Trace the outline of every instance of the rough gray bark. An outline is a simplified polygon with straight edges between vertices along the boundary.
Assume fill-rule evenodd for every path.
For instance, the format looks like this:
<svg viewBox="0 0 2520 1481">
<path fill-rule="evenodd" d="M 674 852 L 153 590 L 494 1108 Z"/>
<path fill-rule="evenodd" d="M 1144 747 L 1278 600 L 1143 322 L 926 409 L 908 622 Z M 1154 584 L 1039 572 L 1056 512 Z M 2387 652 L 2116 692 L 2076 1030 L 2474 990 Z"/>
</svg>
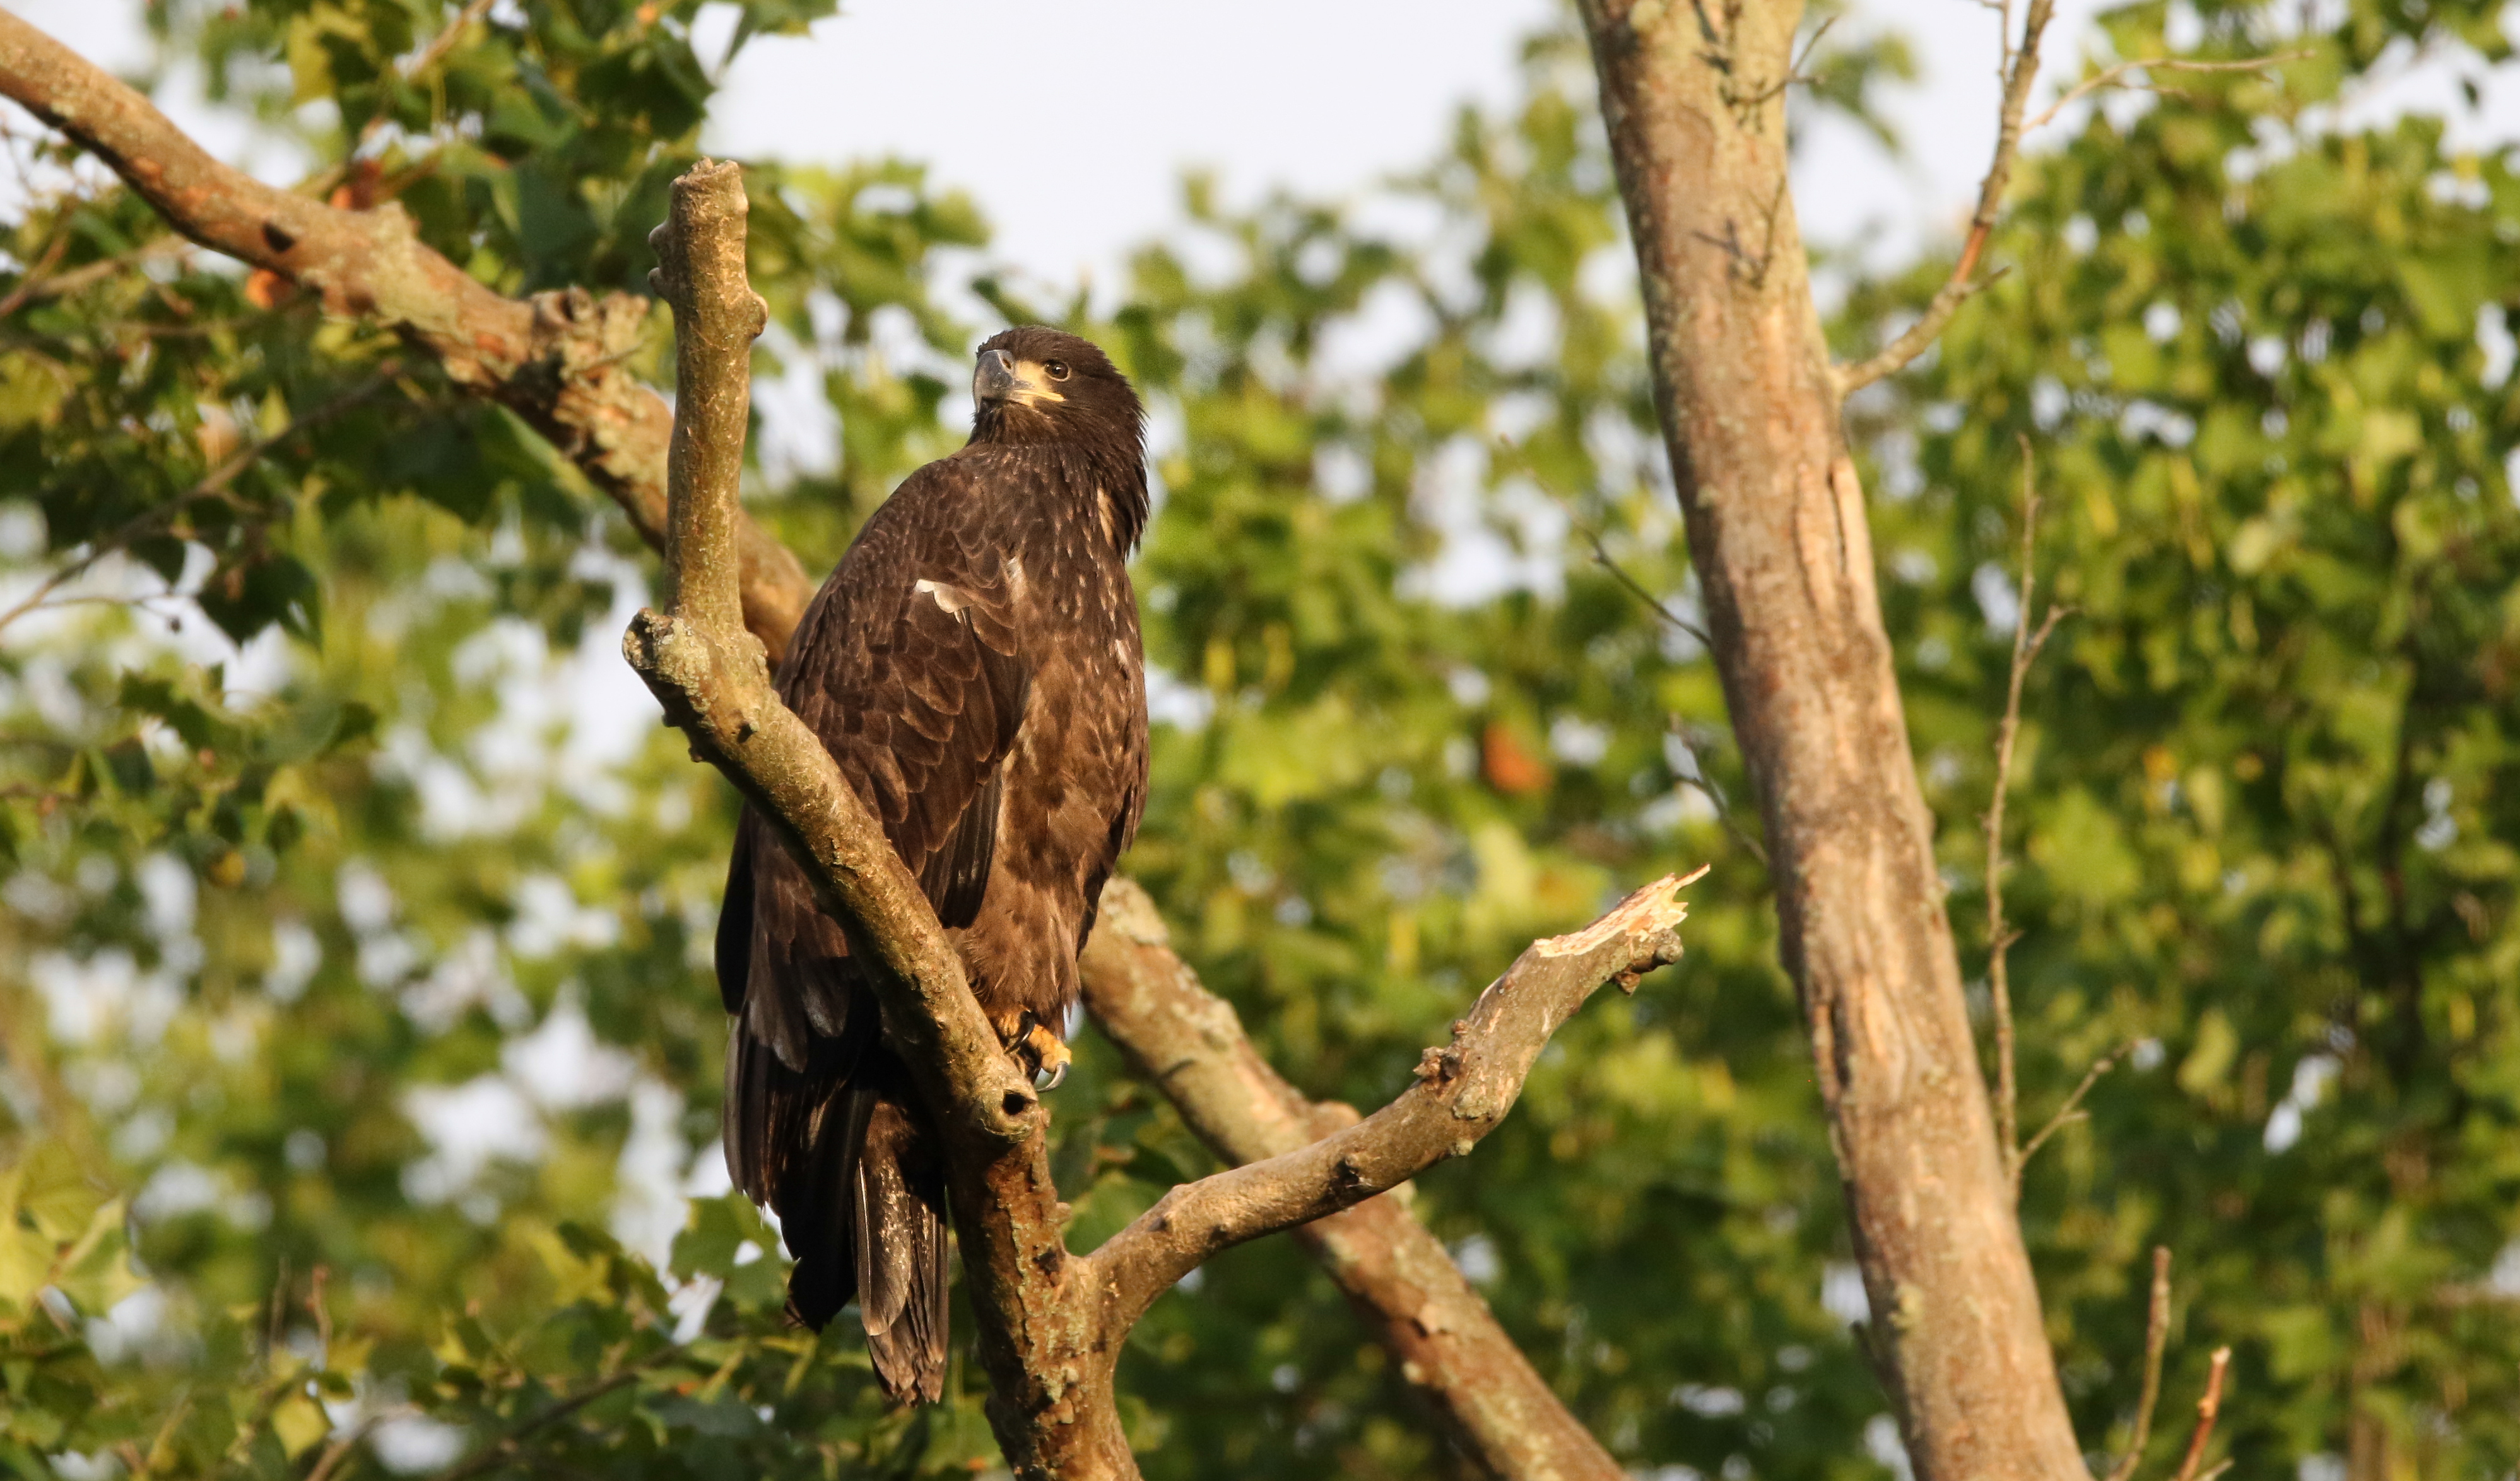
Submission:
<svg viewBox="0 0 2520 1481">
<path fill-rule="evenodd" d="M 1866 1341 L 1895 1404 L 1919 1475 L 1933 1481 L 2001 1476 L 2084 1481 L 1988 1106 L 1877 597 L 1862 490 L 1843 440 L 1838 389 L 1810 291 L 1787 180 L 1786 94 L 1801 5 L 1793 0 L 1581 0 L 1614 157 L 1640 262 L 1657 400 L 1726 697 L 1765 818 L 1786 966 L 1801 994 L 1873 1318 Z"/>
</svg>

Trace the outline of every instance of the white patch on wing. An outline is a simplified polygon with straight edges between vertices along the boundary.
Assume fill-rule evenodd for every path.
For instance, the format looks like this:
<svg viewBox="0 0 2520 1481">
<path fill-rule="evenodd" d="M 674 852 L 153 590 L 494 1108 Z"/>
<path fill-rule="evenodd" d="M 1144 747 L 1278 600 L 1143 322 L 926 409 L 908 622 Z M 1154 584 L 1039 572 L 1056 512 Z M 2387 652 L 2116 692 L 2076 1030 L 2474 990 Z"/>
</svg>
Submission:
<svg viewBox="0 0 2520 1481">
<path fill-rule="evenodd" d="M 1106 540 L 1114 538 L 1114 521 L 1113 509 L 1106 490 L 1097 489 L 1097 508 L 1102 533 Z"/>
<path fill-rule="evenodd" d="M 950 614 L 957 613 L 973 603 L 971 595 L 963 589 L 949 583 L 921 579 L 916 583 L 915 593 L 928 595 L 942 610 Z"/>
<path fill-rule="evenodd" d="M 1006 563 L 1006 574 L 1011 593 L 1020 596 L 1024 590 L 1027 578 L 1020 557 L 1011 557 Z"/>
</svg>

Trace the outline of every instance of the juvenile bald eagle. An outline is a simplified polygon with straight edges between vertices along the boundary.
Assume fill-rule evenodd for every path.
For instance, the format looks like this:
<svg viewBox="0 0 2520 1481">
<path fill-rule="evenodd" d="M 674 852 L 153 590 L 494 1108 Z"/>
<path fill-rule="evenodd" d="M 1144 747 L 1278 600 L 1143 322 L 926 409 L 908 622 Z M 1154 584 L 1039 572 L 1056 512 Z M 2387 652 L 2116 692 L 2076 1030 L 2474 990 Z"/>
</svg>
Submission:
<svg viewBox="0 0 2520 1481">
<path fill-rule="evenodd" d="M 976 999 L 1013 1054 L 1055 1085 L 1069 1058 L 1060 1035 L 1079 995 L 1077 964 L 1104 881 L 1138 827 L 1147 784 L 1148 731 L 1141 635 L 1125 561 L 1148 517 L 1141 404 L 1126 380 L 1090 341 L 1030 326 L 1002 332 L 978 351 L 973 433 L 967 447 L 911 474 L 874 515 L 806 611 L 775 680 L 782 697 L 821 739 L 922 885 L 958 949 Z M 818 1329 L 855 1296 L 879 1380 L 894 1399 L 927 1403 L 940 1397 L 947 1340 L 946 1199 L 940 1150 L 904 1069 L 880 1038 L 877 1003 L 802 872 L 762 820 L 747 809 L 739 827 L 716 941 L 716 967 L 730 1025 L 723 1132 L 734 1183 L 778 1212 L 790 1256 L 789 1313 Z"/>
</svg>

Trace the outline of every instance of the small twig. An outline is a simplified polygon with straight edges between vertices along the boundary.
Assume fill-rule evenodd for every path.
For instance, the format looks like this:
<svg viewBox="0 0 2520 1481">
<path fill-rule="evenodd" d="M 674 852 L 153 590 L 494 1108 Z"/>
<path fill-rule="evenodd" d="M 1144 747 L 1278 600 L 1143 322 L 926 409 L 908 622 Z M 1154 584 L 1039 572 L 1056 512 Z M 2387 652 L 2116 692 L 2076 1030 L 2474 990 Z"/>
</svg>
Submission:
<svg viewBox="0 0 2520 1481">
<path fill-rule="evenodd" d="M 2172 1256 L 2167 1246 L 2156 1246 L 2153 1252 L 2153 1275 L 2148 1307 L 2144 1372 L 2129 1449 L 2108 1473 L 2105 1481 L 2131 1481 L 2148 1440 L 2158 1400 L 2169 1326 L 2171 1287 L 2170 1275 Z"/>
<path fill-rule="evenodd" d="M 1820 79 L 1805 73 L 1804 68 L 1824 36 L 1840 17 L 1834 14 L 1823 19 L 1807 39 L 1800 55 L 1791 61 L 1783 77 L 1753 94 L 1744 96 L 1734 93 L 1728 82 L 1725 89 L 1726 103 L 1737 111 L 1746 112 L 1764 104 L 1796 83 L 1813 84 Z"/>
<path fill-rule="evenodd" d="M 1686 776 L 1678 779 L 1682 785 L 1692 787 L 1708 798 L 1727 833 L 1765 868 L 1770 866 L 1769 856 L 1763 844 L 1740 826 L 1725 793 L 1701 776 Z"/>
<path fill-rule="evenodd" d="M 469 29 L 489 12 L 495 0 L 471 0 L 454 20 L 437 33 L 424 50 L 416 56 L 408 66 L 400 69 L 402 78 L 407 82 L 418 81 L 451 51 Z"/>
<path fill-rule="evenodd" d="M 315 1322 L 320 1349 L 329 1355 L 333 1340 L 332 1323 L 325 1299 L 325 1289 L 329 1275 L 329 1267 L 318 1263 L 311 1272 L 307 1307 Z"/>
<path fill-rule="evenodd" d="M 419 1414 L 418 1407 L 408 1404 L 397 1404 L 374 1413 L 333 1438 L 302 1481 L 327 1481 L 354 1450 L 382 1425 L 394 1419 Z"/>
<path fill-rule="evenodd" d="M 275 1281 L 269 1298 L 264 1362 L 267 1367 L 271 1366 L 282 1344 L 285 1315 L 290 1304 L 289 1295 L 293 1287 L 288 1255 L 284 1251 L 279 1258 Z"/>
<path fill-rule="evenodd" d="M 2015 1191 L 2017 1199 L 2020 1171 L 2046 1143 L 2066 1125 L 2088 1118 L 2088 1113 L 2080 1110 L 2081 1102 L 2098 1079 L 2114 1067 L 2121 1056 L 2131 1052 L 2133 1047 L 2131 1042 L 2094 1062 L 2058 1109 L 2019 1150 L 2014 1167 Z"/>
<path fill-rule="evenodd" d="M 2038 70 L 2041 39 L 2053 14 L 2054 0 L 2031 0 L 2018 48 L 2009 43 L 2009 3 L 2001 10 L 2005 52 L 1998 140 L 1993 157 L 1982 182 L 1970 228 L 1958 263 L 1917 320 L 1880 352 L 1863 361 L 1834 368 L 1836 386 L 1840 397 L 1906 367 L 1935 341 L 1962 302 L 1985 285 L 1973 281 L 1979 258 L 1998 217 L 2015 160 L 2026 104 Z"/>
<path fill-rule="evenodd" d="M 1595 560 L 1614 580 L 1659 618 L 1711 651 L 1714 644 L 1704 628 L 1679 615 L 1610 556 L 1598 531 L 1588 525 L 1579 525 L 1593 550 Z M 1763 845 L 1739 826 L 1726 794 L 1702 775 L 1678 778 L 1683 785 L 1692 786 L 1707 797 L 1716 810 L 1718 820 L 1731 836 L 1766 868 L 1770 860 Z"/>
<path fill-rule="evenodd" d="M 642 1373 L 682 1354 L 689 1344 L 676 1343 L 646 1356 L 608 1377 L 520 1422 L 470 1458 L 435 1475 L 431 1481 L 460 1481 L 491 1470 L 513 1459 L 523 1440 L 557 1423 L 602 1398 L 635 1381 Z"/>
<path fill-rule="evenodd" d="M 4 297 L 0 297 L 0 319 L 4 319 L 21 307 L 42 285 L 51 269 L 66 251 L 70 240 L 70 233 L 65 228 L 56 231 L 46 247 L 21 277 L 19 284 Z"/>
<path fill-rule="evenodd" d="M 2000 1148 L 2017 1200 L 2021 1167 L 2027 1156 L 2018 1140 L 2015 1038 L 2008 980 L 2008 949 L 2015 938 L 2004 919 L 2002 894 L 2003 815 L 2016 743 L 2022 694 L 2029 669 L 2065 610 L 2053 606 L 2034 633 L 2029 620 L 2035 589 L 2035 539 L 2040 501 L 2035 487 L 2035 467 L 2028 437 L 2021 437 L 2023 509 L 2021 567 L 2006 701 L 1997 736 L 1993 796 L 1984 823 L 1987 845 L 1986 883 L 1989 953 L 1989 977 L 1997 1044 L 1998 1075 L 1996 1113 Z M 2073 1107 L 2071 1102 L 2049 1126 L 2051 1131 Z"/>
<path fill-rule="evenodd" d="M 1580 526 L 1592 548 L 1596 562 L 1609 572 L 1617 582 L 1665 622 L 1710 651 L 1714 648 L 1713 640 L 1702 627 L 1679 615 L 1648 590 L 1609 555 L 1598 531 L 1587 526 Z"/>
<path fill-rule="evenodd" d="M 1699 769 L 1698 775 L 1677 777 L 1681 785 L 1692 786 L 1709 799 L 1719 822 L 1731 836 L 1766 868 L 1770 867 L 1769 856 L 1763 844 L 1740 826 L 1725 791 L 1703 775 L 1704 762 L 1679 716 L 1668 717 L 1667 728 L 1687 744 Z"/>
<path fill-rule="evenodd" d="M 2204 61 L 2163 57 L 2146 58 L 2113 65 L 2066 91 L 2049 108 L 2024 124 L 2024 132 L 2036 131 L 2055 119 L 2066 108 L 2092 94 L 2118 84 L 2134 71 L 2184 71 L 2202 73 L 2260 71 L 2314 55 L 2303 49 L 2260 58 L 2222 61 Z"/>
<path fill-rule="evenodd" d="M 2212 1355 L 2206 1389 L 2197 1407 L 2198 1416 L 2176 1481 L 2198 1481 L 2198 1468 L 2216 1424 L 2231 1352 L 2228 1345 L 2217 1349 Z"/>
<path fill-rule="evenodd" d="M 168 235 L 128 250 L 51 276 L 22 282 L 10 302 L 0 306 L 0 318 L 28 302 L 68 295 L 130 268 L 158 258 L 183 257 L 195 245 L 180 236 Z"/>
</svg>

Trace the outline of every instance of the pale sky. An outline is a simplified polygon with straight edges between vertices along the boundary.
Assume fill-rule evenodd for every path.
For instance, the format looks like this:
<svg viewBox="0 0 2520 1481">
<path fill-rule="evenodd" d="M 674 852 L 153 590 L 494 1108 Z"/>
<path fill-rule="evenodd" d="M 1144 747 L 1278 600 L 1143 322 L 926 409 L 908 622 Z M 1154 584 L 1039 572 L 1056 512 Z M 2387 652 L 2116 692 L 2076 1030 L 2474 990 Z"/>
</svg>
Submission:
<svg viewBox="0 0 2520 1481">
<path fill-rule="evenodd" d="M 1265 7 L 1192 6 L 1173 0 L 854 0 L 806 38 L 757 37 L 738 60 L 716 100 L 704 143 L 728 155 L 831 162 L 892 153 L 930 163 L 936 181 L 969 190 L 997 225 L 999 253 L 1036 277 L 1064 285 L 1083 273 L 1107 284 L 1128 249 L 1175 221 L 1182 167 L 1213 168 L 1233 201 L 1248 201 L 1272 185 L 1337 198 L 1427 161 L 1443 144 L 1459 102 L 1507 103 L 1515 93 L 1517 41 L 1550 20 L 1556 0 L 1277 0 Z M 1892 111 L 1917 148 L 1904 167 L 1848 131 L 1822 131 L 1797 173 L 1796 197 L 1808 233 L 1818 242 L 1861 241 L 1891 259 L 1910 253 L 1963 212 L 1994 134 L 1994 24 L 1978 0 L 1859 0 L 1849 29 L 1896 22 L 1917 45 L 1929 75 L 1891 98 Z M 128 68 L 145 56 L 137 0 L 8 0 L 14 10 L 95 60 Z M 207 117 L 181 77 L 161 101 L 215 153 L 281 177 L 299 166 Z M 2048 53 L 2055 68 L 2071 66 L 2094 0 L 2064 0 Z M 701 19 L 702 55 L 715 56 L 733 14 L 719 7 Z"/>
</svg>

